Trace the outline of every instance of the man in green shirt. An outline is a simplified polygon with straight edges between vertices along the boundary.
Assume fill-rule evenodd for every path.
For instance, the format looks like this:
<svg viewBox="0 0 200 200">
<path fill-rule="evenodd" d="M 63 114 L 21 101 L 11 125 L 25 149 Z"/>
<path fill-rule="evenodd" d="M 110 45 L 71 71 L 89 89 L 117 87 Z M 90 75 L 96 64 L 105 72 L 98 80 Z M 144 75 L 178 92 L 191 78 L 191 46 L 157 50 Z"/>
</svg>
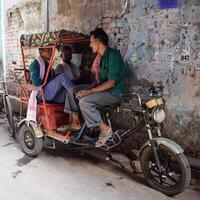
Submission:
<svg viewBox="0 0 200 200">
<path fill-rule="evenodd" d="M 75 95 L 79 100 L 79 104 L 80 110 L 85 120 L 88 127 L 94 127 L 99 126 L 100 130 L 100 134 L 98 140 L 96 144 L 97 147 L 101 146 L 105 144 L 109 136 L 112 132 L 111 128 L 103 122 L 99 109 L 104 107 L 110 105 L 120 102 L 120 96 L 125 90 L 124 86 L 125 78 L 125 68 L 123 60 L 118 50 L 110 48 L 108 45 L 108 37 L 102 28 L 98 28 L 91 32 L 90 37 L 90 46 L 92 49 L 93 53 L 97 53 L 101 56 L 100 69 L 100 85 L 91 89 L 87 90 L 81 90 Z M 79 110 L 75 100 L 72 95 L 68 91 L 66 100 L 69 104 L 68 108 L 64 111 L 72 114 L 77 114 Z"/>
</svg>

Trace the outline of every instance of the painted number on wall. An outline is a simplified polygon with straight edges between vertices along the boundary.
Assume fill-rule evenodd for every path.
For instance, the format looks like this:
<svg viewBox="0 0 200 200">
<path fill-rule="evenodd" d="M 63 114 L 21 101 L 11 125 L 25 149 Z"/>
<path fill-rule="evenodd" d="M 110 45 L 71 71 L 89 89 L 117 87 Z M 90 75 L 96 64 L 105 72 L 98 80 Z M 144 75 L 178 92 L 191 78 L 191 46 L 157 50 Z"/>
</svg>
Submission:
<svg viewBox="0 0 200 200">
<path fill-rule="evenodd" d="M 186 46 L 185 49 L 184 47 L 181 55 L 180 60 L 182 63 L 186 63 L 190 61 L 190 56 L 191 50 L 190 46 Z"/>
<path fill-rule="evenodd" d="M 167 9 L 174 8 L 178 8 L 178 0 L 157 0 L 158 4 L 158 8 L 161 9 Z"/>
</svg>

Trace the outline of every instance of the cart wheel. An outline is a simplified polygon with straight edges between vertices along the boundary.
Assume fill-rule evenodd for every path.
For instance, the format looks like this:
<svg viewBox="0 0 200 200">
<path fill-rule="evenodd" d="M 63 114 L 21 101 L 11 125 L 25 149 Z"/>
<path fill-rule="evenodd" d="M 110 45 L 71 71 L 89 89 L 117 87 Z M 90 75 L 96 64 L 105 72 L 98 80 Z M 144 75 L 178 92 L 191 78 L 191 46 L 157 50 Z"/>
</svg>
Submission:
<svg viewBox="0 0 200 200">
<path fill-rule="evenodd" d="M 4 107 L 5 114 L 9 124 L 10 135 L 11 137 L 15 137 L 15 133 L 14 120 L 14 114 L 12 106 L 10 102 L 10 100 L 8 96 L 5 96 L 5 109 Z"/>
<path fill-rule="evenodd" d="M 31 126 L 27 126 L 27 124 L 25 124 L 20 128 L 19 135 L 19 142 L 23 152 L 28 155 L 30 156 L 34 156 L 38 155 L 41 151 L 43 146 L 43 138 L 37 138 L 35 133 L 32 127 Z"/>
</svg>

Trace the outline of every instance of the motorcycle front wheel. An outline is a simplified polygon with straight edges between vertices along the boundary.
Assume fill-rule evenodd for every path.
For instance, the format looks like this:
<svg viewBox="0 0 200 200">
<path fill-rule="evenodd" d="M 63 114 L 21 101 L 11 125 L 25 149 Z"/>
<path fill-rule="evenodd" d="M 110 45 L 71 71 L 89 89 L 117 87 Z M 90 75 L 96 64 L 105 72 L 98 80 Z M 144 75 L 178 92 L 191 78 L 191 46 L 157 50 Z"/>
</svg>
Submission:
<svg viewBox="0 0 200 200">
<path fill-rule="evenodd" d="M 149 146 L 144 149 L 141 155 L 141 161 L 140 159 L 142 171 L 145 179 L 151 187 L 167 195 L 172 196 L 176 195 L 180 193 L 186 188 L 188 187 L 190 182 L 191 176 L 191 172 L 189 163 L 187 159 L 183 153 L 177 154 L 175 154 L 172 150 L 167 147 L 163 145 L 160 145 L 157 149 L 158 157 L 160 162 L 161 168 L 161 173 L 157 166 L 157 164 L 152 151 L 152 148 Z"/>
</svg>

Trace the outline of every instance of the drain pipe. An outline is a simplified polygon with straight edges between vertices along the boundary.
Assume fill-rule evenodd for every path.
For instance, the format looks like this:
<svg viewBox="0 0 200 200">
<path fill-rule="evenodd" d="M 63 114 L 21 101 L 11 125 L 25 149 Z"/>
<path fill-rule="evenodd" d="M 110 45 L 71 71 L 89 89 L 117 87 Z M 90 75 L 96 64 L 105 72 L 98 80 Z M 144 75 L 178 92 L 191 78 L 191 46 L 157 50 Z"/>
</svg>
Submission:
<svg viewBox="0 0 200 200">
<path fill-rule="evenodd" d="M 5 47 L 5 22 L 4 24 L 5 20 L 5 12 L 3 8 L 4 8 L 4 3 L 6 2 L 2 1 L 0 2 L 1 6 L 0 15 L 1 20 L 0 18 L 1 22 L 2 34 L 0 40 L 1 40 L 0 42 L 2 42 L 2 58 L 3 72 L 4 77 L 6 73 L 6 68 L 7 64 L 6 60 Z"/>
<path fill-rule="evenodd" d="M 46 0 L 47 16 L 46 17 L 46 31 L 49 32 L 49 0 Z"/>
</svg>

